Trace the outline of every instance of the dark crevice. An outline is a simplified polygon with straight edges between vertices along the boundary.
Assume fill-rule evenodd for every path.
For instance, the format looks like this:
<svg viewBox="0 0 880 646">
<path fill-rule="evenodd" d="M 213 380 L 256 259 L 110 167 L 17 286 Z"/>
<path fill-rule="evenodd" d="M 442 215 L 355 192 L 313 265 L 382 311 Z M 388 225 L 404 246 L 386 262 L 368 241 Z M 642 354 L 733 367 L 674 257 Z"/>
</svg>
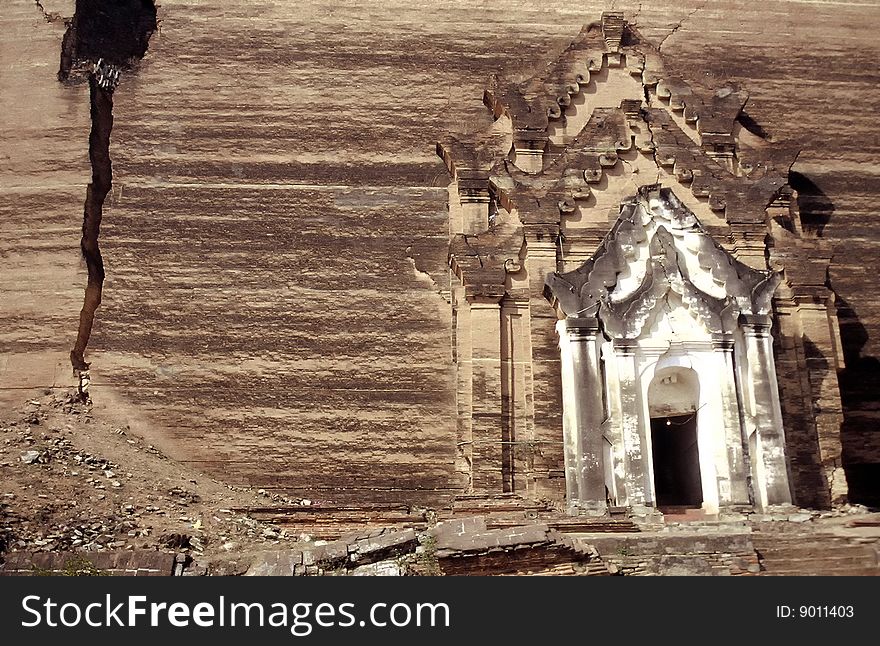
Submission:
<svg viewBox="0 0 880 646">
<path fill-rule="evenodd" d="M 771 135 L 756 121 L 749 115 L 745 111 L 741 111 L 737 117 L 736 120 L 742 127 L 752 134 L 764 140 L 769 140 Z"/>
<path fill-rule="evenodd" d="M 110 138 L 113 122 L 113 87 L 103 88 L 94 73 L 89 76 L 92 127 L 89 139 L 89 154 L 92 171 L 92 181 L 87 187 L 82 230 L 81 251 L 87 266 L 88 279 L 83 306 L 81 311 L 76 343 L 70 354 L 71 362 L 75 371 L 87 370 L 89 366 L 84 360 L 84 353 L 90 337 L 96 311 L 101 302 L 103 281 L 105 276 L 103 261 L 98 243 L 103 210 L 103 203 L 112 185 L 112 167 L 109 152 Z"/>
<path fill-rule="evenodd" d="M 626 47 L 631 47 L 639 45 L 642 43 L 641 39 L 638 33 L 632 28 L 635 24 L 634 21 L 638 16 L 638 12 L 632 21 L 625 24 L 623 29 L 621 41 L 621 46 Z M 639 5 L 639 13 L 641 10 L 641 5 Z"/>
<path fill-rule="evenodd" d="M 124 70 L 133 68 L 146 54 L 150 38 L 157 28 L 157 11 L 154 0 L 76 0 L 76 10 L 62 44 L 61 63 L 58 77 L 63 81 L 74 80 L 78 72 L 84 76 L 89 73 L 91 64 L 101 59 Z"/>
<path fill-rule="evenodd" d="M 825 192 L 811 179 L 805 175 L 796 171 L 789 170 L 788 185 L 797 192 L 797 207 L 804 232 L 819 237 L 823 235 L 825 228 L 831 220 L 835 211 L 835 205 Z"/>
<path fill-rule="evenodd" d="M 153 0 L 77 0 L 75 14 L 69 24 L 62 45 L 59 79 L 64 82 L 72 82 L 87 78 L 89 85 L 91 128 L 89 139 L 89 156 L 92 172 L 91 181 L 87 186 L 82 225 L 81 251 L 87 267 L 88 277 L 75 345 L 70 353 L 72 368 L 80 377 L 81 393 L 88 378 L 84 373 L 90 368 L 84 357 L 91 334 L 96 311 L 101 302 L 105 271 L 99 241 L 104 202 L 112 186 L 112 165 L 110 155 L 110 140 L 113 124 L 113 94 L 123 70 L 132 68 L 146 53 L 149 38 L 156 29 L 156 8 Z"/>
<path fill-rule="evenodd" d="M 662 168 L 658 156 L 654 130 L 651 125 L 651 115 L 648 109 L 640 109 L 640 117 L 645 124 L 650 137 L 652 149 L 651 154 L 657 168 L 657 176 L 655 183 L 659 184 Z"/>
</svg>

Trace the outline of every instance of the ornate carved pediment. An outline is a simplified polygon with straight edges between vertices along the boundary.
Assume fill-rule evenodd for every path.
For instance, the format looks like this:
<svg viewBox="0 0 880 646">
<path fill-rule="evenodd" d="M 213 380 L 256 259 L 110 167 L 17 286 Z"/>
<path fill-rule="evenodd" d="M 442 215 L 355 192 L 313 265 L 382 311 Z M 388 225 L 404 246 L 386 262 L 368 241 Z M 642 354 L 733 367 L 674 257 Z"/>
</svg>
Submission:
<svg viewBox="0 0 880 646">
<path fill-rule="evenodd" d="M 599 317 L 607 333 L 616 338 L 637 338 L 653 311 L 670 292 L 674 292 L 692 315 L 711 333 L 728 333 L 734 330 L 740 315 L 766 314 L 770 312 L 772 296 L 781 278 L 777 272 L 756 270 L 739 261 L 714 240 L 691 211 L 668 188 L 643 187 L 636 196 L 622 203 L 619 217 L 595 253 L 578 269 L 565 273 L 553 273 L 546 278 L 545 295 L 569 317 Z"/>
<path fill-rule="evenodd" d="M 814 333 L 834 326 L 822 308 L 831 294 L 825 285 L 829 254 L 818 239 L 805 237 L 786 182 L 796 151 L 777 142 L 743 111 L 749 95 L 731 81 L 707 88 L 699 81 L 688 83 L 664 69 L 659 50 L 613 11 L 585 27 L 560 57 L 531 78 L 515 81 L 493 78 L 482 99 L 495 119 L 482 133 L 451 134 L 436 146 L 449 172 L 449 253 L 453 354 L 458 382 L 459 468 L 475 491 L 553 492 L 564 475 L 569 499 L 602 505 L 613 488 L 638 504 L 645 502 L 644 470 L 628 463 L 640 408 L 635 403 L 642 373 L 655 358 L 701 363 L 707 391 L 715 396 L 713 431 L 732 453 L 717 465 L 721 489 L 708 500 L 743 502 L 748 500 L 740 414 L 759 434 L 767 472 L 777 480 L 755 479 L 762 502 L 786 500 L 783 451 L 778 441 L 781 425 L 769 327 L 771 308 L 786 312 L 776 320 L 788 335 L 781 346 L 789 365 L 799 365 L 805 353 L 798 345 L 803 320 Z M 607 458 L 626 479 L 610 485 L 594 467 L 610 442 L 618 453 Z M 811 395 L 785 388 L 789 408 L 796 411 Z M 561 410 L 566 454 L 556 452 Z M 745 411 L 738 400 L 741 387 L 754 406 Z M 559 375 L 547 367 L 559 351 Z M 534 438 L 540 438 L 541 451 L 530 451 Z M 610 359 L 614 367 L 603 375 L 602 366 Z M 618 395 L 601 398 L 606 386 Z"/>
<path fill-rule="evenodd" d="M 499 243 L 494 255 L 508 259 L 522 246 L 490 230 L 490 209 L 498 207 L 510 214 L 525 243 L 562 241 L 577 247 L 576 253 L 589 252 L 608 231 L 607 207 L 596 209 L 595 204 L 620 203 L 640 186 L 657 183 L 675 189 L 679 201 L 698 211 L 707 229 L 752 267 L 765 268 L 766 209 L 783 188 L 795 152 L 744 131 L 739 119 L 749 96 L 732 82 L 713 89 L 693 86 L 664 71 L 659 51 L 617 12 L 604 13 L 600 22 L 588 24 L 560 57 L 535 76 L 514 84 L 494 77 L 483 98 L 497 121 L 485 132 L 458 138 L 450 136 L 436 147 L 452 176 L 458 203 L 465 212 L 451 231 L 450 261 L 465 285 L 483 285 L 492 296 L 510 282 L 504 272 L 494 274 L 494 287 L 489 288 L 486 262 L 478 265 L 483 275 L 471 279 L 466 266 L 472 262 L 458 256 L 474 257 L 472 235 L 480 236 L 480 259 L 491 255 L 488 245 Z"/>
</svg>

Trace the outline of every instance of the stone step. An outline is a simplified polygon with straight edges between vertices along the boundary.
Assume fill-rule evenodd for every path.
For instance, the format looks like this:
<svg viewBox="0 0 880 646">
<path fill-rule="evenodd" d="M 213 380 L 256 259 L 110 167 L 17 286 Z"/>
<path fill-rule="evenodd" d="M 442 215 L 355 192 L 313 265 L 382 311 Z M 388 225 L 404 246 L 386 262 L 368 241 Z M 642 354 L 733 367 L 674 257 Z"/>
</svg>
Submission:
<svg viewBox="0 0 880 646">
<path fill-rule="evenodd" d="M 745 528 L 749 526 L 747 522 L 738 520 L 722 519 L 706 519 L 702 520 L 693 520 L 666 522 L 663 525 L 668 528 L 680 528 L 703 529 L 708 529 L 730 527 Z"/>
<path fill-rule="evenodd" d="M 809 568 L 799 569 L 788 569 L 790 570 L 779 569 L 769 570 L 761 572 L 761 576 L 880 576 L 880 571 L 856 567 L 850 568 L 840 568 L 829 571 L 818 571 Z"/>
<path fill-rule="evenodd" d="M 880 527 L 880 513 L 862 518 L 855 518 L 845 523 L 849 527 Z"/>
<path fill-rule="evenodd" d="M 868 555 L 875 555 L 880 545 L 873 543 L 857 543 L 844 540 L 839 541 L 833 540 L 824 540 L 809 536 L 799 540 L 779 540 L 769 541 L 762 537 L 753 535 L 753 542 L 757 550 L 768 555 L 781 555 L 800 556 L 805 558 L 820 557 L 831 554 L 848 553 L 858 553 Z"/>
<path fill-rule="evenodd" d="M 631 533 L 640 531 L 637 525 L 631 521 L 626 519 L 578 517 L 546 517 L 540 514 L 537 520 L 546 524 L 551 529 L 564 533 Z M 502 528 L 518 526 L 524 523 L 523 519 L 509 518 L 486 517 L 486 523 L 488 528 Z"/>
<path fill-rule="evenodd" d="M 547 510 L 547 506 L 541 503 L 523 498 L 513 494 L 501 494 L 489 497 L 481 495 L 472 495 L 459 495 L 454 500 L 450 511 L 452 516 L 478 515 L 492 513 L 517 512 L 534 516 L 539 512 Z"/>
<path fill-rule="evenodd" d="M 776 536 L 763 533 L 754 533 L 753 542 L 766 575 L 827 575 L 832 576 L 855 575 L 880 575 L 880 563 L 876 544 L 857 542 L 839 537 L 815 535 L 789 536 Z"/>
<path fill-rule="evenodd" d="M 832 571 L 837 568 L 857 567 L 867 569 L 877 569 L 876 559 L 860 555 L 854 556 L 843 556 L 805 559 L 796 557 L 788 558 L 762 558 L 765 569 L 771 571 L 778 569 L 788 570 L 795 569 L 803 569 L 816 572 L 821 571 Z"/>
<path fill-rule="evenodd" d="M 800 560 L 804 561 L 813 560 L 858 558 L 868 563 L 877 563 L 877 553 L 870 549 L 839 549 L 817 550 L 813 548 L 809 548 L 786 550 L 768 550 L 756 545 L 755 549 L 760 554 L 761 558 L 769 562 L 775 562 L 783 560 Z"/>
<path fill-rule="evenodd" d="M 840 547 L 849 548 L 859 548 L 870 547 L 878 542 L 876 539 L 863 540 L 858 538 L 849 538 L 816 534 L 799 535 L 792 537 L 769 537 L 765 534 L 754 531 L 753 536 L 757 544 L 770 548 L 776 548 L 780 549 L 789 548 L 814 547 L 823 549 Z"/>
<path fill-rule="evenodd" d="M 638 526 L 630 521 L 624 521 L 606 520 L 603 522 L 594 521 L 566 522 L 546 521 L 550 528 L 561 532 L 584 533 L 636 533 L 641 531 Z"/>
</svg>

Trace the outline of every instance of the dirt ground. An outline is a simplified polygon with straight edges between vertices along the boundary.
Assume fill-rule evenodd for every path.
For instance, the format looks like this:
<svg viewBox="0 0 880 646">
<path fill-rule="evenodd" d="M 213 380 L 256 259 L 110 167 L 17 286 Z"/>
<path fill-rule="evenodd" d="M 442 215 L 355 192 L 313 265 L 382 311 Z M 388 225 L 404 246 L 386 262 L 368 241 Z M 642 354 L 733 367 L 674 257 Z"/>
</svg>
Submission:
<svg viewBox="0 0 880 646">
<path fill-rule="evenodd" d="M 73 392 L 55 389 L 23 402 L 18 408 L 0 414 L 0 563 L 5 552 L 95 552 L 129 550 L 162 550 L 188 554 L 195 562 L 224 574 L 223 563 L 248 566 L 250 556 L 263 551 L 319 548 L 318 536 L 300 534 L 248 517 L 247 508 L 315 507 L 314 501 L 224 484 L 171 459 L 128 427 L 110 423 L 115 417 L 110 410 L 94 409 L 91 401 L 83 402 Z M 819 538 L 837 537 L 874 546 L 879 535 L 878 516 L 859 506 L 846 505 L 838 509 L 823 512 L 803 510 L 781 519 L 752 515 L 752 527 L 766 536 L 786 537 L 800 549 L 815 548 Z M 718 534 L 712 527 L 677 527 L 674 522 L 657 537 L 675 537 L 678 529 Z M 809 559 L 800 558 L 799 565 L 810 569 Z M 875 570 L 859 561 L 865 573 Z"/>
<path fill-rule="evenodd" d="M 226 485 L 173 461 L 125 427 L 113 426 L 95 417 L 91 402 L 82 402 L 71 392 L 46 390 L 42 396 L 25 401 L 18 409 L 0 413 L 0 553 L 8 551 L 93 551 L 133 549 L 174 549 L 208 557 L 291 543 L 300 538 L 275 527 L 261 523 L 237 511 L 250 506 L 309 504 L 309 500 L 293 500 L 277 494 Z"/>
</svg>

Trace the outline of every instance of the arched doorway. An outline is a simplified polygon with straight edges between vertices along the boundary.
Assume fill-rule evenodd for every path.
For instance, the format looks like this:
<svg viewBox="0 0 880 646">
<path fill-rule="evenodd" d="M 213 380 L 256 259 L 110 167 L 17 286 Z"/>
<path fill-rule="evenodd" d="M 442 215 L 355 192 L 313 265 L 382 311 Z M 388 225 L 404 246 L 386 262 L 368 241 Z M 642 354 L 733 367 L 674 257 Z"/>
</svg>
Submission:
<svg viewBox="0 0 880 646">
<path fill-rule="evenodd" d="M 650 418 L 654 493 L 657 508 L 685 507 L 700 507 L 704 502 L 698 440 L 699 382 L 696 372 L 689 368 L 674 367 L 660 370 L 655 375 L 648 389 L 648 399 Z"/>
</svg>

